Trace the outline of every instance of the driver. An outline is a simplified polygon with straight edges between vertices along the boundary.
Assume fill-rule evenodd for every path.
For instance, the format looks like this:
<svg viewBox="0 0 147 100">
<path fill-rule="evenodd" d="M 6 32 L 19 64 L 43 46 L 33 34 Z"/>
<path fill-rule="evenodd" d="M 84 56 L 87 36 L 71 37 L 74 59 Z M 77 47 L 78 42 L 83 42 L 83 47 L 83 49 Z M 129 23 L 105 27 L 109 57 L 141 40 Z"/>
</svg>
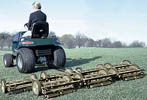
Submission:
<svg viewBox="0 0 147 100">
<path fill-rule="evenodd" d="M 46 14 L 41 11 L 41 4 L 39 2 L 35 2 L 31 5 L 33 6 L 34 12 L 31 13 L 29 18 L 29 22 L 28 23 L 24 25 L 26 29 L 27 26 L 28 31 L 21 37 L 26 37 L 31 36 L 32 27 L 34 23 L 41 21 L 46 21 L 47 17 Z"/>
</svg>

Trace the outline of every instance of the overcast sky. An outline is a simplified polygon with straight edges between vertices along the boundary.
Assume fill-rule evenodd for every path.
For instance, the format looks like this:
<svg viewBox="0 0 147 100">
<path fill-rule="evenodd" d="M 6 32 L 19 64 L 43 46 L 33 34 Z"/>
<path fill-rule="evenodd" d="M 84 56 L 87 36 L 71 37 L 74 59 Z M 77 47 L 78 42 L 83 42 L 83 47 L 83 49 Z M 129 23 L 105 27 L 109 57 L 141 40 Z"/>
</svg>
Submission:
<svg viewBox="0 0 147 100">
<path fill-rule="evenodd" d="M 147 38 L 147 0 L 35 0 L 41 2 L 42 6 L 42 10 L 46 13 L 48 18 L 47 19 L 50 24 L 50 30 L 54 31 L 59 36 L 63 35 L 64 34 L 75 34 L 78 32 L 84 33 L 86 35 L 96 40 L 101 39 L 105 37 L 109 37 L 116 40 L 120 40 L 128 43 L 133 41 L 134 40 L 138 40 L 143 41 L 147 43 L 146 36 Z M 23 26 L 28 20 L 29 14 L 33 11 L 32 6 L 32 2 L 33 4 L 34 0 L 1 0 L 0 19 L 0 32 L 4 31 L 13 32 L 17 31 L 24 30 Z"/>
</svg>

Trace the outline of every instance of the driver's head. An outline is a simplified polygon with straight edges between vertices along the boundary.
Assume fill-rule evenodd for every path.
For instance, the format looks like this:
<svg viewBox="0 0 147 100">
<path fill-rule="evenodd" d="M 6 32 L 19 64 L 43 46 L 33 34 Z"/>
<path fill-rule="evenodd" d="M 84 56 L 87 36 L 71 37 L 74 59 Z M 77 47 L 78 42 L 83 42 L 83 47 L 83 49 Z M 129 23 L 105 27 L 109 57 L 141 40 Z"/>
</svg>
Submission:
<svg viewBox="0 0 147 100">
<path fill-rule="evenodd" d="M 41 4 L 38 2 L 36 1 L 32 4 L 34 9 L 41 9 Z"/>
</svg>

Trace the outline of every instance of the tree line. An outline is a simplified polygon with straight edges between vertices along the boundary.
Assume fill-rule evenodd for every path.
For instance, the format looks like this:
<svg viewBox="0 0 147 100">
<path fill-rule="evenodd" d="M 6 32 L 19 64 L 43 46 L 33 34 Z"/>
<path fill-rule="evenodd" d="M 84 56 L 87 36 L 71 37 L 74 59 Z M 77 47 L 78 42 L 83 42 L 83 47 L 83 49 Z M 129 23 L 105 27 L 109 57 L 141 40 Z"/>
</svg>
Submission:
<svg viewBox="0 0 147 100">
<path fill-rule="evenodd" d="M 58 37 L 62 45 L 66 48 L 72 49 L 73 48 L 89 47 L 105 48 L 129 48 L 129 47 L 133 48 L 136 47 L 134 48 L 139 47 L 144 47 L 147 45 L 144 42 L 136 40 L 137 41 L 134 41 L 128 45 L 127 44 L 120 41 L 113 41 L 109 38 L 100 39 L 96 40 L 92 40 L 94 39 L 88 37 L 83 34 L 82 35 L 79 31 L 76 35 L 66 34 L 62 35 L 64 36 Z M 8 47 L 10 50 L 11 48 L 13 36 L 16 34 L 12 33 L 6 32 L 1 32 L 0 35 L 0 48 L 2 51 L 4 47 Z M 55 32 L 51 31 L 49 36 L 55 36 Z"/>
<path fill-rule="evenodd" d="M 100 39 L 96 40 L 96 41 L 91 38 L 88 37 L 83 34 L 79 33 L 78 33 L 74 36 L 70 34 L 66 34 L 60 37 L 59 37 L 62 44 L 65 48 L 70 48 L 68 49 L 79 47 L 77 48 L 86 47 L 90 47 L 105 48 L 132 48 L 141 47 L 145 47 L 146 45 L 144 42 L 136 40 L 137 41 L 134 41 L 128 45 L 127 44 L 120 41 L 113 41 L 109 38 Z"/>
</svg>

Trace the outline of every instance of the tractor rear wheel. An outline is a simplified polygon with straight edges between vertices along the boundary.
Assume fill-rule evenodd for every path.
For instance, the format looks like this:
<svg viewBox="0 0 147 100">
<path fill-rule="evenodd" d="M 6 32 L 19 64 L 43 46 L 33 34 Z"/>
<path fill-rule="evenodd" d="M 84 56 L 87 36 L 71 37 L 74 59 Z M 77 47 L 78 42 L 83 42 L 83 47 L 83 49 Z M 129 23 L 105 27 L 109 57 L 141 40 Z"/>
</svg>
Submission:
<svg viewBox="0 0 147 100">
<path fill-rule="evenodd" d="M 53 55 L 54 53 L 54 58 L 53 65 L 57 66 L 64 67 L 66 61 L 66 57 L 64 49 L 60 47 L 58 47 L 55 49 Z"/>
<path fill-rule="evenodd" d="M 27 48 L 21 48 L 18 52 L 16 59 L 17 69 L 18 67 L 19 72 L 25 73 L 29 73 L 34 71 L 35 67 L 35 57 L 33 51 Z"/>
<path fill-rule="evenodd" d="M 12 54 L 8 54 L 10 53 L 6 54 L 3 56 L 3 62 L 5 67 L 12 67 L 13 65 L 13 58 Z"/>
</svg>

